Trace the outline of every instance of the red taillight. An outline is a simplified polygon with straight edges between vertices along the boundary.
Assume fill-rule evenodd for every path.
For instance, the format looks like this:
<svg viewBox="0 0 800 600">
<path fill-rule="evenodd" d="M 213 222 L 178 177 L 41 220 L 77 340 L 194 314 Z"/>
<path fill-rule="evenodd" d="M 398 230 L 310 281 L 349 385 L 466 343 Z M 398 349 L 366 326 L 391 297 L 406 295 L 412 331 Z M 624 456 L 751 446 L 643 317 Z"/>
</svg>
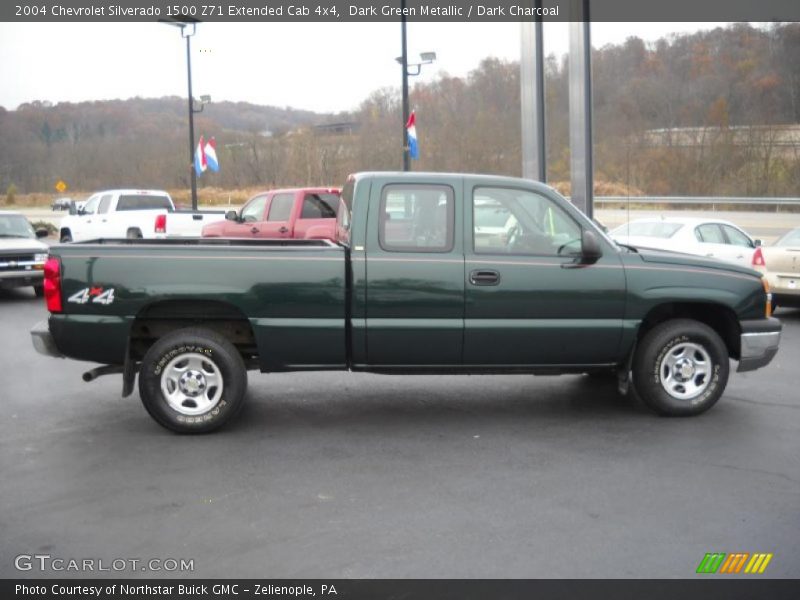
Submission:
<svg viewBox="0 0 800 600">
<path fill-rule="evenodd" d="M 752 262 L 752 266 L 757 267 L 765 267 L 765 262 L 761 248 L 757 247 L 753 253 Z"/>
<path fill-rule="evenodd" d="M 164 234 L 166 233 L 166 228 L 167 214 L 161 214 L 156 216 L 155 223 L 155 233 L 159 233 Z"/>
<path fill-rule="evenodd" d="M 44 269 L 44 295 L 46 300 L 47 308 L 50 312 L 62 312 L 61 284 L 60 261 L 56 258 L 49 258 L 45 264 Z"/>
</svg>

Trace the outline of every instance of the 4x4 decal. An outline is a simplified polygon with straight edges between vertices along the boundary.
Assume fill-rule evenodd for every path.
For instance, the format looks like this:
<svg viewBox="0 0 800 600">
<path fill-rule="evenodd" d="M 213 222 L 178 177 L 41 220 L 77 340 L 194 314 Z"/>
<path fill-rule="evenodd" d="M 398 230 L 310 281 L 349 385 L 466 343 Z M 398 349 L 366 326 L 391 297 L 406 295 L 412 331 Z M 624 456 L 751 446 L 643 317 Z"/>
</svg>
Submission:
<svg viewBox="0 0 800 600">
<path fill-rule="evenodd" d="M 83 304 L 90 302 L 108 305 L 114 302 L 114 288 L 105 289 L 102 287 L 86 287 L 70 296 L 67 301 L 72 303 Z"/>
</svg>

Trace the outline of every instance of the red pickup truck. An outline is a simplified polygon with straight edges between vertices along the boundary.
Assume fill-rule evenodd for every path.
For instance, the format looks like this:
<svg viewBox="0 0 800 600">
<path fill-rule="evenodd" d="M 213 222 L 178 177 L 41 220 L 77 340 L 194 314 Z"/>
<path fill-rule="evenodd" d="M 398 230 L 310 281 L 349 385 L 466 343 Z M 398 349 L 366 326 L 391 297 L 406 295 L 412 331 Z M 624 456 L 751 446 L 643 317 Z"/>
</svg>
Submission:
<svg viewBox="0 0 800 600">
<path fill-rule="evenodd" d="M 239 212 L 229 211 L 225 216 L 225 220 L 212 223 L 202 228 L 202 237 L 251 238 L 323 239 L 334 239 L 341 192 L 338 188 L 297 188 L 273 190 L 260 193 L 249 200 Z"/>
</svg>

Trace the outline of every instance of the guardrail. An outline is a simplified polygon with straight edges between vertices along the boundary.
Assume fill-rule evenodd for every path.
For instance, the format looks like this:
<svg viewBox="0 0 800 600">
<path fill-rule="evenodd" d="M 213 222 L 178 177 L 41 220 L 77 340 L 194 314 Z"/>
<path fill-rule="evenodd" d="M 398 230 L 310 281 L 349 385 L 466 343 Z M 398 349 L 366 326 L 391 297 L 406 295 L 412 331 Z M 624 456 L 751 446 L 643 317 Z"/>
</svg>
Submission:
<svg viewBox="0 0 800 600">
<path fill-rule="evenodd" d="M 715 211 L 717 205 L 761 205 L 767 207 L 774 206 L 777 213 L 781 206 L 800 206 L 800 198 L 790 197 L 712 197 L 704 196 L 700 197 L 676 196 L 596 196 L 593 203 L 597 206 L 619 204 L 625 206 L 629 203 L 645 205 L 649 204 L 658 205 L 692 205 L 709 206 Z"/>
</svg>

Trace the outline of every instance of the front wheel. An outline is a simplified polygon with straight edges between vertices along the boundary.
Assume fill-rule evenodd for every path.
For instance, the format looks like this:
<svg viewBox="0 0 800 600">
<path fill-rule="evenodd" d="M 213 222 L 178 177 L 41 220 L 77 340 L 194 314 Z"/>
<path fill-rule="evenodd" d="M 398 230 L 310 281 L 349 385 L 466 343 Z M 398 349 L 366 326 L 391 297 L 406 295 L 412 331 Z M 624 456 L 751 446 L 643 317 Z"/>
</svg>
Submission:
<svg viewBox="0 0 800 600">
<path fill-rule="evenodd" d="M 237 414 L 242 406 L 247 385 L 247 375 L 245 366 L 240 354 L 227 339 L 211 331 L 200 328 L 187 328 L 172 332 L 157 341 L 144 356 L 139 373 L 139 390 L 142 402 L 150 415 L 163 427 L 179 433 L 206 433 L 221 427 Z"/>
<path fill-rule="evenodd" d="M 711 408 L 721 396 L 726 386 L 729 374 L 729 356 L 726 346 L 718 334 L 707 325 L 690 319 L 674 319 L 657 325 L 641 339 L 632 365 L 634 387 L 644 403 L 659 414 L 669 416 L 690 416 L 699 414 Z"/>
</svg>

